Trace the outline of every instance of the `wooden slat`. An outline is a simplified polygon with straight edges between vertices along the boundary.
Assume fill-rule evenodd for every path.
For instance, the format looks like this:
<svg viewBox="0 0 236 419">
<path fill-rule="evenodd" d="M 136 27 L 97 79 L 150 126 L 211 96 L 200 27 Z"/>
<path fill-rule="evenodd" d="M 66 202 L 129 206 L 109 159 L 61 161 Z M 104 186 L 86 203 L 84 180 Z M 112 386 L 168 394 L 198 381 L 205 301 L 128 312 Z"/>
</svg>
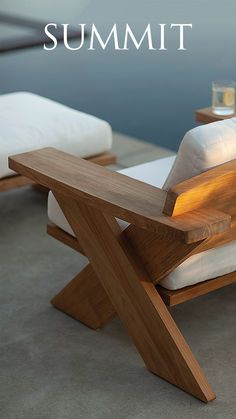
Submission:
<svg viewBox="0 0 236 419">
<path fill-rule="evenodd" d="M 175 216 L 201 208 L 214 208 L 232 215 L 232 217 L 236 217 L 236 160 L 231 161 L 223 164 L 178 184 L 170 189 L 167 194 L 163 212 L 168 215 Z"/>
<path fill-rule="evenodd" d="M 221 288 L 232 284 L 236 282 L 236 272 L 233 272 L 226 275 L 213 279 L 196 284 L 192 286 L 186 287 L 179 290 L 173 290 L 175 291 L 168 290 L 160 286 L 156 286 L 158 291 L 167 306 L 174 306 L 192 299 L 203 295 Z"/>
<path fill-rule="evenodd" d="M 111 214 L 111 215 L 149 230 L 190 243 L 198 241 L 230 228 L 230 216 L 213 209 L 201 209 L 176 217 L 166 217 L 162 212 L 167 192 L 147 184 L 128 177 L 122 174 L 109 171 L 104 168 L 63 152 L 50 148 L 40 150 L 9 157 L 9 167 L 19 173 L 48 188 L 59 192 L 76 200 L 84 199 L 87 205 L 93 206 Z"/>
</svg>

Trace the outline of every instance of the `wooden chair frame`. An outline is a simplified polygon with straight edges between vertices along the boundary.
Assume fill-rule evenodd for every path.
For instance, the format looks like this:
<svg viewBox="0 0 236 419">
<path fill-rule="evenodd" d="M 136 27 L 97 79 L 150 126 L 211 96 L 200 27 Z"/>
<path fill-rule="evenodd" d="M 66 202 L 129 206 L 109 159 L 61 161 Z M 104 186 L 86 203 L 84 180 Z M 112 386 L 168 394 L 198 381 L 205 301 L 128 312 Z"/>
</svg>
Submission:
<svg viewBox="0 0 236 419">
<path fill-rule="evenodd" d="M 215 395 L 202 370 L 165 305 L 174 305 L 232 283 L 236 282 L 236 277 L 234 273 L 174 292 L 166 291 L 158 285 L 161 279 L 173 270 L 190 256 L 236 239 L 236 195 L 234 189 L 236 177 L 236 161 L 232 161 L 179 184 L 167 192 L 78 158 L 51 148 L 40 150 L 11 157 L 9 161 L 10 168 L 51 190 L 56 198 L 76 237 L 70 236 L 55 226 L 48 226 L 48 233 L 88 257 L 90 264 L 72 280 L 52 301 L 56 307 L 94 329 L 100 328 L 116 314 L 120 317 L 149 370 L 188 393 L 205 402 L 213 400 Z M 131 224 L 123 233 L 115 218 L 123 219 Z"/>
<path fill-rule="evenodd" d="M 32 185 L 38 189 L 42 189 L 40 185 L 35 184 L 35 182 L 28 178 L 19 174 L 15 174 L 17 175 L 9 176 L 0 179 L 0 192 L 3 192 L 8 190 L 26 186 Z M 111 165 L 116 163 L 116 156 L 109 152 L 108 152 L 100 154 L 84 159 L 89 161 L 100 165 L 103 166 Z"/>
</svg>

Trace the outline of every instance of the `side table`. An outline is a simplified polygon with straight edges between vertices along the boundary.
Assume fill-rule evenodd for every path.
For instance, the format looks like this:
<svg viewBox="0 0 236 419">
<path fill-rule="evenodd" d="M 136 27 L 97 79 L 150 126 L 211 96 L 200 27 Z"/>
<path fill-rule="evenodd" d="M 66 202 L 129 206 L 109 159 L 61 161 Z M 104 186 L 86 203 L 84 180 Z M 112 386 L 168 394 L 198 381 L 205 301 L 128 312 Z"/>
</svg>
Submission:
<svg viewBox="0 0 236 419">
<path fill-rule="evenodd" d="M 233 114 L 225 116 L 217 115 L 213 113 L 211 107 L 206 107 L 208 108 L 203 108 L 195 111 L 195 118 L 197 122 L 205 124 L 231 118 L 236 117 L 236 112 Z"/>
</svg>

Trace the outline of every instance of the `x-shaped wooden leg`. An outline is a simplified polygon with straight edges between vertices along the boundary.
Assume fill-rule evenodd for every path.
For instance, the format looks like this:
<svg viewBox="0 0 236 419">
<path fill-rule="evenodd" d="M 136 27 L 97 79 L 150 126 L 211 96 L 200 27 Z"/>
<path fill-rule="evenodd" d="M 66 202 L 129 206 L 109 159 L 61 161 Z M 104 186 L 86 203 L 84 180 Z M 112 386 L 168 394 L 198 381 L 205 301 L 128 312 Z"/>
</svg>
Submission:
<svg viewBox="0 0 236 419">
<path fill-rule="evenodd" d="M 91 328 L 96 330 L 102 327 L 112 319 L 116 314 L 113 306 L 92 267 L 89 263 L 85 268 L 68 283 L 51 301 L 51 302 L 55 307 Z"/>
<path fill-rule="evenodd" d="M 141 266 L 138 259 L 123 237 L 115 219 L 103 213 L 99 210 L 54 193 L 57 200 L 90 261 L 91 265 L 114 308 L 126 327 L 145 363 L 149 370 L 185 391 L 205 402 L 213 400 L 215 396 L 198 363 L 154 286 Z"/>
</svg>

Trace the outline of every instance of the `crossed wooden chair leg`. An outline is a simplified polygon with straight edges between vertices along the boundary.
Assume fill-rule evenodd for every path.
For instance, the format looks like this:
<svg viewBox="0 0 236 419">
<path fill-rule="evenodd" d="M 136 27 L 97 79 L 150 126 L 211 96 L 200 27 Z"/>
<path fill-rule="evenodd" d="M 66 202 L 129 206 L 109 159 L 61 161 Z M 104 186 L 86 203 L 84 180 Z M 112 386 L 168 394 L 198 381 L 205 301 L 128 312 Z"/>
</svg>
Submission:
<svg viewBox="0 0 236 419">
<path fill-rule="evenodd" d="M 146 273 L 140 265 L 138 259 L 121 233 L 119 226 L 114 218 L 103 213 L 99 210 L 60 195 L 54 191 L 55 196 L 81 245 L 91 264 L 89 265 L 64 288 L 52 301 L 55 306 L 93 328 L 98 328 L 111 319 L 116 312 L 126 327 L 146 365 L 150 371 L 199 399 L 205 402 L 213 400 L 215 396 L 199 365 L 153 284 Z"/>
<path fill-rule="evenodd" d="M 51 301 L 51 302 L 55 307 L 91 328 L 95 330 L 101 328 L 113 318 L 116 314 L 114 308 L 93 269 L 91 265 L 89 264 L 64 287 Z"/>
</svg>

